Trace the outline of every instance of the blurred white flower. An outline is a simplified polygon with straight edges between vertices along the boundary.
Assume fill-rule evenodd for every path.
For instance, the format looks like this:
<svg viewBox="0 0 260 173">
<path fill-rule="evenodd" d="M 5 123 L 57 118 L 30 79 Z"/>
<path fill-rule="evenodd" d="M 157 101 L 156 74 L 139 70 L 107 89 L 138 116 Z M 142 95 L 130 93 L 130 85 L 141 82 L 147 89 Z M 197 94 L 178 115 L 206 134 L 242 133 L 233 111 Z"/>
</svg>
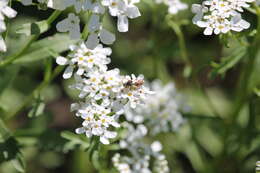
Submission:
<svg viewBox="0 0 260 173">
<path fill-rule="evenodd" d="M 161 151 L 162 149 L 162 144 L 158 141 L 154 141 L 151 145 L 151 147 L 152 151 L 157 152 Z"/>
<path fill-rule="evenodd" d="M 122 124 L 125 129 L 125 131 L 121 137 L 120 144 L 120 148 L 124 150 L 128 150 L 129 154 L 125 155 L 121 155 L 117 153 L 113 156 L 112 161 L 114 166 L 120 173 L 124 173 L 124 169 L 120 168 L 125 168 L 127 172 L 136 173 L 150 173 L 154 172 L 163 173 L 168 173 L 169 171 L 168 164 L 166 160 L 164 155 L 159 152 L 162 150 L 162 145 L 157 140 L 150 145 L 146 144 L 143 140 L 147 133 L 147 128 L 142 124 L 137 125 L 136 127 L 132 124 L 126 122 Z M 151 166 L 150 161 L 153 160 L 153 167 Z"/>
<path fill-rule="evenodd" d="M 155 161 L 154 166 L 153 164 L 154 172 L 157 173 L 169 173 L 170 171 L 169 167 L 168 166 L 168 162 L 165 157 L 165 155 L 161 154 L 160 154 Z"/>
<path fill-rule="evenodd" d="M 138 105 L 135 109 L 129 108 L 126 109 L 125 112 L 126 119 L 135 123 L 141 123 L 146 122 L 146 125 L 149 129 L 151 134 L 155 135 L 161 132 L 170 132 L 178 129 L 184 120 L 180 112 L 184 107 L 181 96 L 177 92 L 173 83 L 170 83 L 164 86 L 162 84 L 160 81 L 154 81 L 151 85 L 151 90 L 156 93 L 151 95 L 145 99 L 145 104 Z"/>
<path fill-rule="evenodd" d="M 70 38 L 73 39 L 79 39 L 81 35 L 80 30 L 80 21 L 79 17 L 74 14 L 75 13 L 70 13 L 67 18 L 59 22 L 56 27 L 59 32 L 69 32 Z"/>
<path fill-rule="evenodd" d="M 179 11 L 184 10 L 188 8 L 188 5 L 187 4 L 182 2 L 179 0 L 159 0 L 159 1 L 157 0 L 156 3 L 163 3 L 168 6 L 168 12 L 171 14 L 177 14 Z"/>
</svg>

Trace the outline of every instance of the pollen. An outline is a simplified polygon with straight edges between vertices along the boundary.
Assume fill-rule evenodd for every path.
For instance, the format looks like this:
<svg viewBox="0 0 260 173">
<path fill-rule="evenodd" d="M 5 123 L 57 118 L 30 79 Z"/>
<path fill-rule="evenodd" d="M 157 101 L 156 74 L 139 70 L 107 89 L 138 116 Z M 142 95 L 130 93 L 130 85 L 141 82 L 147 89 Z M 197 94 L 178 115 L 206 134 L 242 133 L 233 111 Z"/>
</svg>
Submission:
<svg viewBox="0 0 260 173">
<path fill-rule="evenodd" d="M 225 27 L 221 25 L 217 28 L 222 29 Z"/>
<path fill-rule="evenodd" d="M 112 2 L 111 5 L 112 6 L 116 6 L 118 4 L 116 2 Z"/>
<path fill-rule="evenodd" d="M 87 60 L 90 64 L 91 63 L 95 60 L 92 58 L 91 58 Z"/>
<path fill-rule="evenodd" d="M 84 59 L 85 58 L 81 57 L 80 56 L 79 61 L 83 61 Z"/>
</svg>

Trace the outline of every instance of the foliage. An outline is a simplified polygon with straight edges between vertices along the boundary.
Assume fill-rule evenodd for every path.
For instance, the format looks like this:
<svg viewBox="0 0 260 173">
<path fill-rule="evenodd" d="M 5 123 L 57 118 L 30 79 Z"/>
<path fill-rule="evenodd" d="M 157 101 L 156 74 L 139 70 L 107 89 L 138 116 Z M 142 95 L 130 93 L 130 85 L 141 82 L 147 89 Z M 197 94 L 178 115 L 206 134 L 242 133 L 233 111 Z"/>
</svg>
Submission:
<svg viewBox="0 0 260 173">
<path fill-rule="evenodd" d="M 158 4 L 151 0 L 143 0 L 138 5 L 142 16 L 131 21 L 129 33 L 116 33 L 116 42 L 112 45 L 113 57 L 109 68 L 116 67 L 120 68 L 123 74 L 135 73 L 142 73 L 149 82 L 159 78 L 163 84 L 175 81 L 176 91 L 184 96 L 183 101 L 187 107 L 179 110 L 185 120 L 179 129 L 154 135 L 150 138 L 143 138 L 146 146 L 155 140 L 160 141 L 164 147 L 162 151 L 165 155 L 171 172 L 254 172 L 260 153 L 260 82 L 259 78 L 260 52 L 260 8 L 255 1 L 252 6 L 244 9 L 243 16 L 251 25 L 248 29 L 238 32 L 230 31 L 226 34 L 204 36 L 202 30 L 192 23 L 193 14 L 189 8 L 174 14 L 168 13 L 169 2 L 165 0 L 164 4 Z M 6 173 L 19 172 L 61 172 L 92 173 L 96 172 L 109 173 L 117 172 L 112 162 L 112 157 L 117 153 L 127 156 L 132 154 L 126 149 L 120 148 L 120 141 L 124 135 L 123 126 L 118 129 L 118 136 L 110 140 L 111 145 L 103 145 L 95 135 L 88 139 L 84 134 L 79 135 L 73 132 L 80 123 L 70 112 L 69 104 L 77 99 L 78 93 L 67 89 L 74 80 L 62 80 L 63 67 L 55 65 L 55 58 L 61 55 L 66 57 L 69 53 L 69 45 L 76 44 L 77 40 L 73 40 L 66 33 L 57 33 L 56 24 L 76 9 L 70 7 L 64 11 L 48 9 L 45 3 L 34 1 L 31 6 L 23 6 L 20 0 L 13 0 L 9 3 L 19 14 L 15 19 L 6 19 L 7 30 L 2 35 L 7 45 L 7 52 L 0 54 L 0 172 Z M 81 37 L 87 38 L 91 33 L 88 27 L 91 13 L 79 12 L 79 18 L 81 19 L 80 28 L 83 32 Z M 111 31 L 116 31 L 116 21 L 110 16 L 102 14 L 103 26 Z M 188 1 L 182 0 L 190 6 L 198 2 L 194 0 Z M 125 121 L 125 117 L 121 117 L 120 121 Z"/>
</svg>

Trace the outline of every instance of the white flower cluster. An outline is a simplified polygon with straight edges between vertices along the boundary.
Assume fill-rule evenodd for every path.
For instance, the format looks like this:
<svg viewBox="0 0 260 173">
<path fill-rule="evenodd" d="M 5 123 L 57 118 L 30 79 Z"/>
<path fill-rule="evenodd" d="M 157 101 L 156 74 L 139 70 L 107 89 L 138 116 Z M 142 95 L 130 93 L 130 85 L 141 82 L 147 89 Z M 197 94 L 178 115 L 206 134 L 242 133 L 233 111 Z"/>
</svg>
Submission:
<svg viewBox="0 0 260 173">
<path fill-rule="evenodd" d="M 188 8 L 188 5 L 187 4 L 182 2 L 179 0 L 156 0 L 156 3 L 164 3 L 167 7 L 168 5 L 168 12 L 171 14 L 177 14 L 179 11 L 184 10 Z"/>
<path fill-rule="evenodd" d="M 76 15 L 83 11 L 91 13 L 88 25 L 88 29 L 89 35 L 86 44 L 88 48 L 93 49 L 98 45 L 100 40 L 103 44 L 111 45 L 115 40 L 114 34 L 105 29 L 102 25 L 102 19 L 107 8 L 111 16 L 118 18 L 117 23 L 117 27 L 119 32 L 127 32 L 129 27 L 128 18 L 132 19 L 140 16 L 141 15 L 138 8 L 135 4 L 139 2 L 139 0 L 109 0 L 93 1 L 87 0 L 38 0 L 39 3 L 46 3 L 49 8 L 61 10 L 65 10 L 67 7 L 74 6 L 76 14 L 74 13 L 70 13 L 67 18 L 59 22 L 56 27 L 59 32 L 69 32 L 70 37 L 73 39 L 80 39 L 81 34 L 80 27 L 80 18 Z M 22 0 L 23 5 L 28 5 L 32 4 L 32 0 Z"/>
<path fill-rule="evenodd" d="M 87 48 L 85 43 L 83 42 L 78 45 L 70 46 L 71 53 L 66 57 L 58 56 L 56 62 L 60 65 L 67 65 L 63 77 L 67 79 L 72 77 L 74 73 L 76 83 L 70 87 L 80 91 L 79 98 L 83 99 L 83 102 L 72 104 L 71 111 L 76 111 L 76 115 L 84 119 L 81 128 L 76 129 L 76 133 L 85 133 L 88 138 L 94 135 L 100 137 L 100 141 L 104 144 L 110 144 L 108 139 L 116 137 L 117 133 L 109 129 L 114 127 L 116 128 L 120 126 L 117 120 L 119 115 L 123 113 L 125 104 L 129 104 L 131 108 L 135 108 L 137 104 L 140 104 L 142 100 L 146 98 L 147 94 L 151 93 L 147 88 L 143 86 L 144 81 L 142 76 L 135 77 L 135 75 L 125 76 L 120 75 L 120 71 L 117 69 L 108 70 L 107 66 L 110 62 L 110 58 L 108 57 L 112 52 L 110 48 L 105 48 L 100 44 L 93 49 Z"/>
<path fill-rule="evenodd" d="M 10 7 L 8 5 L 8 0 L 0 0 L 0 52 L 6 52 L 7 49 L 4 39 L 2 35 L 2 33 L 6 31 L 6 25 L 4 19 L 5 21 L 5 16 L 9 18 L 14 18 L 16 16 L 17 12 Z"/>
<path fill-rule="evenodd" d="M 117 153 L 113 156 L 112 161 L 115 168 L 121 173 L 150 173 L 154 172 L 163 173 L 168 173 L 169 171 L 168 163 L 164 155 L 160 153 L 162 146 L 160 142 L 156 141 L 150 145 L 146 144 L 141 140 L 147 135 L 148 129 L 142 124 L 140 124 L 135 127 L 131 124 L 127 123 L 122 124 L 126 128 L 126 133 L 124 134 L 120 143 L 120 148 L 123 150 L 128 150 L 131 155 L 122 155 Z M 152 164 L 153 159 L 153 166 Z"/>
<path fill-rule="evenodd" d="M 181 95 L 177 94 L 176 89 L 173 83 L 169 83 L 165 86 L 158 80 L 155 81 L 150 84 L 151 91 L 152 90 L 156 93 L 149 96 L 143 105 L 139 105 L 136 109 L 129 108 L 125 111 L 125 115 L 127 120 L 131 122 L 137 123 L 137 124 L 145 122 L 150 131 L 151 135 L 155 135 L 162 132 L 170 132 L 178 129 L 184 120 L 180 112 L 181 110 L 185 111 L 188 107 L 184 105 Z"/>
<path fill-rule="evenodd" d="M 202 3 L 202 5 L 198 4 L 193 4 L 192 8 L 192 12 L 196 14 L 193 19 L 193 23 L 199 26 L 200 27 L 205 28 L 204 33 L 206 35 L 219 34 L 224 33 L 224 34 L 230 31 L 234 31 L 239 32 L 250 27 L 250 23 L 242 19 L 241 14 L 243 12 L 243 8 L 246 8 L 250 6 L 249 3 L 251 3 L 255 1 L 256 0 L 207 0 Z"/>
</svg>

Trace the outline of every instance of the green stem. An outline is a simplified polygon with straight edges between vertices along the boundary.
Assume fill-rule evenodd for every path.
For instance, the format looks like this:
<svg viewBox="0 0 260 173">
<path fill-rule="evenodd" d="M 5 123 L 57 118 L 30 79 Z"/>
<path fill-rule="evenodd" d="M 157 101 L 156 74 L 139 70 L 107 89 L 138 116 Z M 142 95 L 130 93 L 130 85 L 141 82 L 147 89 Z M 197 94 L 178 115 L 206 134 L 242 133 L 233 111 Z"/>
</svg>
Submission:
<svg viewBox="0 0 260 173">
<path fill-rule="evenodd" d="M 82 34 L 82 39 L 84 40 L 88 37 L 89 31 L 88 30 L 88 26 L 87 23 L 84 27 Z"/>
<path fill-rule="evenodd" d="M 189 58 L 187 51 L 184 34 L 183 33 L 179 24 L 168 19 L 168 23 L 175 32 L 178 38 L 179 45 L 181 53 L 182 59 L 186 62 L 186 66 L 184 71 L 184 75 L 185 77 L 189 77 L 191 73 L 192 67 L 192 63 L 190 59 Z M 200 85 L 199 81 L 197 81 L 194 77 L 193 75 L 193 80 L 194 80 L 197 86 L 197 87 L 201 93 L 201 94 L 205 96 L 205 97 L 208 101 L 208 105 L 216 116 L 219 117 L 221 117 L 214 105 L 205 89 Z"/>
<path fill-rule="evenodd" d="M 63 66 L 59 66 L 55 68 L 51 76 L 47 78 L 44 79 L 47 79 L 43 81 L 39 86 L 35 88 L 31 94 L 25 98 L 23 104 L 14 111 L 11 115 L 7 117 L 8 119 L 13 117 L 19 113 L 29 105 L 32 101 L 35 95 L 36 94 L 40 93 L 53 79 L 63 71 L 64 67 Z M 49 73 L 48 71 L 47 75 Z"/>
<path fill-rule="evenodd" d="M 55 10 L 47 20 L 48 25 L 52 24 L 58 17 L 62 12 L 63 11 Z"/>
<path fill-rule="evenodd" d="M 250 91 L 250 86 L 249 84 L 251 76 L 254 70 L 256 57 L 257 57 L 258 49 L 259 51 L 258 46 L 260 43 L 260 11 L 259 7 L 255 6 L 256 11 L 257 15 L 257 23 L 258 21 L 257 28 L 257 33 L 251 45 L 248 47 L 246 61 L 243 67 L 240 78 L 239 83 L 239 87 L 237 88 L 236 95 L 237 96 L 235 101 L 234 110 L 232 114 L 231 113 L 231 118 L 227 121 L 226 122 L 226 128 L 224 138 L 223 136 L 224 142 L 224 149 L 222 155 L 226 156 L 228 148 L 232 147 L 232 143 L 228 143 L 228 139 L 232 134 L 232 130 L 236 124 L 235 122 L 244 104 L 250 99 L 250 95 L 252 94 L 252 91 Z M 238 137 L 242 135 L 237 133 Z"/>
<path fill-rule="evenodd" d="M 223 118 L 222 117 L 217 108 L 216 108 L 209 95 L 205 88 L 203 87 L 197 79 L 194 79 L 195 83 L 196 84 L 198 89 L 199 89 L 199 92 L 204 96 L 207 101 L 207 104 L 211 110 L 214 115 L 219 118 Z"/>
<path fill-rule="evenodd" d="M 6 58 L 6 59 L 0 62 L 0 68 L 12 64 L 12 62 L 19 58 L 30 46 L 35 40 L 37 40 L 40 35 L 41 34 L 37 34 L 37 35 L 32 36 L 30 39 L 18 52 L 11 56 Z M 52 13 L 52 14 L 47 20 L 48 25 L 50 26 L 53 21 L 61 14 L 61 13 L 62 12 L 57 10 Z"/>
<path fill-rule="evenodd" d="M 176 34 L 178 38 L 179 45 L 182 59 L 186 62 L 186 66 L 184 71 L 184 75 L 185 77 L 189 77 L 191 73 L 191 70 L 192 64 L 188 56 L 187 49 L 186 47 L 184 35 L 179 24 L 175 22 L 171 21 L 169 21 L 169 24 Z"/>
<path fill-rule="evenodd" d="M 81 38 L 84 40 L 86 40 L 89 34 L 88 25 L 88 23 L 86 23 L 84 27 L 83 31 L 81 35 Z M 87 12 L 87 22 L 88 22 L 92 14 L 92 12 Z"/>
<path fill-rule="evenodd" d="M 249 47 L 248 48 L 248 56 L 244 65 L 241 77 L 240 78 L 240 83 L 239 87 L 237 91 L 237 99 L 235 103 L 235 104 L 234 113 L 233 111 L 231 122 L 233 122 L 236 118 L 243 106 L 246 101 L 250 96 L 251 92 L 249 86 L 251 76 L 255 66 L 255 62 L 259 48 L 260 40 L 260 8 L 256 6 L 256 10 L 258 19 L 257 33 L 255 37 L 251 46 Z"/>
</svg>

